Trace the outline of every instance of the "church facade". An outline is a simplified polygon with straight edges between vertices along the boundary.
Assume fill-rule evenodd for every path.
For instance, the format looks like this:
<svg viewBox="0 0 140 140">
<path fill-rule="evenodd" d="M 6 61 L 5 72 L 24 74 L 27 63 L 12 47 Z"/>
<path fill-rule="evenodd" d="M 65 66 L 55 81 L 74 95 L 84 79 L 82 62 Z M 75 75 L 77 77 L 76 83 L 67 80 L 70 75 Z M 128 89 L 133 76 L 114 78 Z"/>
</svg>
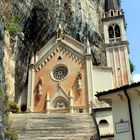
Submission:
<svg viewBox="0 0 140 140">
<path fill-rule="evenodd" d="M 83 44 L 74 39 L 63 32 L 63 28 L 59 25 L 56 35 L 41 49 L 37 52 L 33 53 L 32 56 L 29 69 L 27 101 L 26 100 L 27 107 L 27 111 L 36 112 L 51 112 L 60 110 L 65 112 L 89 112 L 93 106 L 96 106 L 96 97 L 94 96 L 98 91 L 102 91 L 108 89 L 122 86 L 130 83 L 130 70 L 128 54 L 128 43 L 125 36 L 124 18 L 121 10 L 117 9 L 110 1 L 106 1 L 105 10 L 102 20 L 104 33 L 104 46 L 106 54 L 106 59 L 107 65 L 102 67 L 100 66 L 94 66 L 92 62 L 92 56 L 90 44 L 87 37 L 86 43 Z"/>
<path fill-rule="evenodd" d="M 90 112 L 95 100 L 94 94 L 96 93 L 94 87 L 95 86 L 94 81 L 94 70 L 97 74 L 97 72 L 99 68 L 95 67 L 95 71 L 92 62 L 92 56 L 89 41 L 86 45 L 82 44 L 74 39 L 67 35 L 62 33 L 60 28 L 59 33 L 55 36 L 38 52 L 32 56 L 31 62 L 31 66 L 29 70 L 29 74 L 27 103 L 27 107 L 29 111 L 36 112 L 62 112 L 72 112 L 70 113 L 77 112 Z M 111 77 L 111 69 L 107 68 L 102 69 L 99 73 L 103 75 L 104 71 L 106 74 L 105 78 L 109 80 Z M 111 83 L 111 81 L 108 82 Z"/>
<path fill-rule="evenodd" d="M 130 75 L 130 70 L 128 54 L 128 43 L 126 39 L 125 32 L 124 17 L 121 10 L 116 7 L 113 1 L 106 0 L 104 16 L 103 14 L 102 21 L 104 35 L 104 40 L 103 47 L 105 48 L 106 60 L 106 66 L 94 66 L 92 62 L 92 56 L 90 43 L 88 40 L 88 36 L 85 44 L 83 44 L 63 32 L 63 28 L 59 24 L 57 32 L 47 44 L 37 52 L 32 53 L 29 70 L 28 77 L 28 86 L 27 93 L 19 99 L 19 103 L 18 103 L 21 108 L 26 105 L 27 111 L 28 112 L 65 113 L 91 113 L 92 110 L 95 110 L 95 116 L 99 125 L 99 128 L 102 135 L 113 134 L 113 129 L 112 116 L 111 112 L 110 105 L 103 102 L 99 102 L 95 96 L 96 92 L 99 92 L 129 84 L 131 80 Z M 110 124 L 102 127 L 105 121 Z"/>
</svg>

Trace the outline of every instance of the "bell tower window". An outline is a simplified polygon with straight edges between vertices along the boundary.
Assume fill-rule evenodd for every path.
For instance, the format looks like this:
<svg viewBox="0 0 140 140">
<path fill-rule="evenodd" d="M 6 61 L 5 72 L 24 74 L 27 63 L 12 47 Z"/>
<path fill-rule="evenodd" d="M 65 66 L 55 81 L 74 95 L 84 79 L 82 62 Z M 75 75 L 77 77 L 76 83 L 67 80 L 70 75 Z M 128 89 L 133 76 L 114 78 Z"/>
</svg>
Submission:
<svg viewBox="0 0 140 140">
<path fill-rule="evenodd" d="M 108 27 L 109 41 L 111 43 L 113 43 L 121 41 L 121 33 L 119 25 L 115 24 L 113 24 Z"/>
<path fill-rule="evenodd" d="M 114 13 L 111 9 L 111 15 L 113 18 L 114 14 Z"/>
<path fill-rule="evenodd" d="M 109 30 L 108 28 L 109 34 L 109 38 L 114 38 L 114 30 L 112 26 L 109 26 Z"/>
<path fill-rule="evenodd" d="M 115 25 L 115 37 L 120 37 L 120 27 L 117 25 Z"/>
</svg>

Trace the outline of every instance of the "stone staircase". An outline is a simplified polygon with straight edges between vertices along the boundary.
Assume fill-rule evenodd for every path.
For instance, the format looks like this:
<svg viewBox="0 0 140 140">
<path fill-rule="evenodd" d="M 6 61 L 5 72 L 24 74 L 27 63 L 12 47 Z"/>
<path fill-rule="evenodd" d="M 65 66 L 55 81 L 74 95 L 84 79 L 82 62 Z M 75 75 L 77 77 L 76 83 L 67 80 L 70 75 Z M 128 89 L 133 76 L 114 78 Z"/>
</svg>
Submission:
<svg viewBox="0 0 140 140">
<path fill-rule="evenodd" d="M 9 117 L 9 121 L 11 125 L 11 127 L 15 129 L 17 131 L 18 137 L 19 140 L 98 140 L 96 139 L 97 135 L 97 131 L 93 117 L 89 114 L 84 113 L 78 114 L 62 113 L 58 114 L 52 113 L 53 114 L 39 113 L 25 113 L 23 114 L 10 114 Z"/>
</svg>

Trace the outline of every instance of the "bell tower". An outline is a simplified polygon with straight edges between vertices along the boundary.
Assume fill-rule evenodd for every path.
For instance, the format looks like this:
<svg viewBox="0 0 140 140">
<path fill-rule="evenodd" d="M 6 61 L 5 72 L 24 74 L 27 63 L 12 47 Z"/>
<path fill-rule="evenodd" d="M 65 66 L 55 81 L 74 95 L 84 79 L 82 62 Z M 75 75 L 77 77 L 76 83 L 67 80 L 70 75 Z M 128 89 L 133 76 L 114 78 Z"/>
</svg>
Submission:
<svg viewBox="0 0 140 140">
<path fill-rule="evenodd" d="M 107 62 L 107 66 L 110 67 L 112 67 L 112 71 L 113 85 L 114 88 L 122 86 L 130 83 L 130 67 L 128 53 L 128 43 L 126 38 L 125 31 L 124 17 L 121 10 L 119 8 L 116 0 L 105 0 L 105 11 L 102 19 L 103 25 L 104 34 L 105 46 Z"/>
</svg>

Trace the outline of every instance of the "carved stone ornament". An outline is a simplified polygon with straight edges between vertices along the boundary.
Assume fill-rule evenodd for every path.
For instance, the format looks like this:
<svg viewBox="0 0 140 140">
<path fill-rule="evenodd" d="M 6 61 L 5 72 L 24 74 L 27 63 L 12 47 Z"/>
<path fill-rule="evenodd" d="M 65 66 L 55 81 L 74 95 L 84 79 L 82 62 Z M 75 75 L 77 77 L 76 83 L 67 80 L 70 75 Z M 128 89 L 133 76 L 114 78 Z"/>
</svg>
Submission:
<svg viewBox="0 0 140 140">
<path fill-rule="evenodd" d="M 38 88 L 38 95 L 40 99 L 42 95 L 42 84 L 43 86 L 42 81 L 39 77 L 39 80 L 37 84 Z"/>
<path fill-rule="evenodd" d="M 81 82 L 82 78 L 82 74 L 80 72 L 77 77 L 78 90 L 81 91 L 82 89 L 82 80 Z"/>
<path fill-rule="evenodd" d="M 63 109 L 61 108 L 66 108 L 67 106 L 66 102 L 64 100 L 60 99 L 59 100 L 58 99 L 54 105 L 54 108 Z"/>
</svg>

